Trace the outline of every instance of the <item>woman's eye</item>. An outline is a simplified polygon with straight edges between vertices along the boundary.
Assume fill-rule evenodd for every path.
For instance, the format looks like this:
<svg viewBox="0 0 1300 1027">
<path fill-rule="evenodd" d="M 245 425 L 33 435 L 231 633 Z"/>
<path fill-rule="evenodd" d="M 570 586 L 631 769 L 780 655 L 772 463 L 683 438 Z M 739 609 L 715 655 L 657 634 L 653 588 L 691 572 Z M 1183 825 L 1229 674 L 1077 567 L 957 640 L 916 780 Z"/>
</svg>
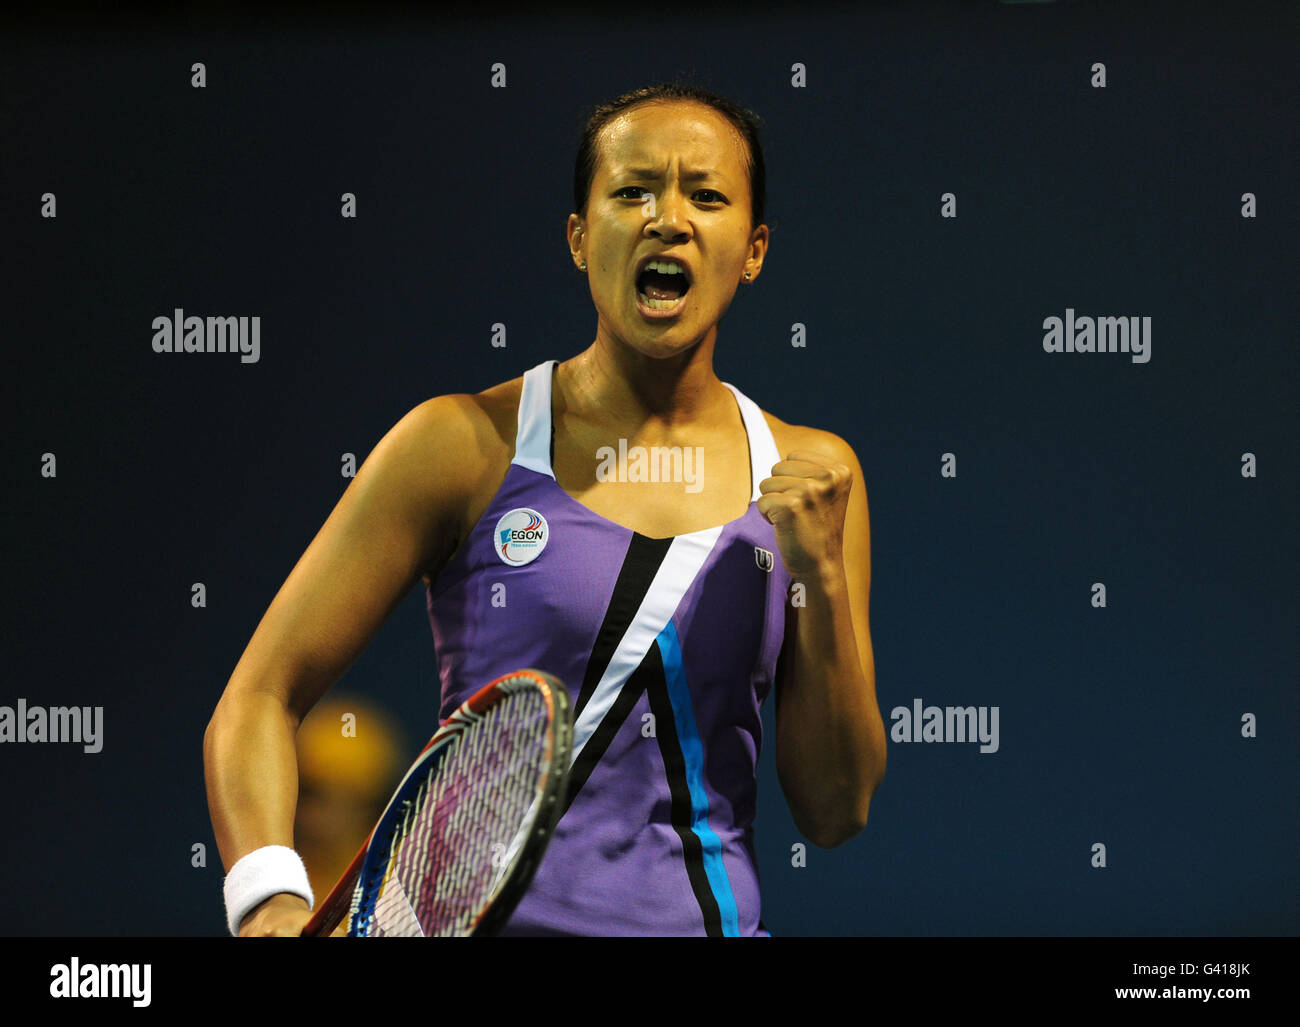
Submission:
<svg viewBox="0 0 1300 1027">
<path fill-rule="evenodd" d="M 642 200 L 651 195 L 650 191 L 642 187 L 629 186 L 619 189 L 614 196 L 621 197 L 631 193 L 625 198 Z M 707 197 L 701 202 L 710 203 L 721 203 L 726 202 L 723 195 L 714 190 L 709 189 L 697 190 L 696 196 L 703 194 Z"/>
</svg>

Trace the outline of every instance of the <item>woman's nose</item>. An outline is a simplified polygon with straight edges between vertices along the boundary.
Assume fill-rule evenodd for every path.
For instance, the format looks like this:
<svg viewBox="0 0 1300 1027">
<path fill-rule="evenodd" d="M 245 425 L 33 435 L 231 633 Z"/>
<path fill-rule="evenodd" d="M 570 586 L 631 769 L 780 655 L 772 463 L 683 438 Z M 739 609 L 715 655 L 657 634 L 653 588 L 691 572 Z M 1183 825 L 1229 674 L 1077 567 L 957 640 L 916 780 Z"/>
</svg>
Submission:
<svg viewBox="0 0 1300 1027">
<path fill-rule="evenodd" d="M 667 194 L 660 202 L 657 212 L 657 216 L 650 221 L 650 233 L 666 240 L 675 240 L 689 234 L 689 224 L 684 215 L 682 201 L 673 194 Z"/>
</svg>

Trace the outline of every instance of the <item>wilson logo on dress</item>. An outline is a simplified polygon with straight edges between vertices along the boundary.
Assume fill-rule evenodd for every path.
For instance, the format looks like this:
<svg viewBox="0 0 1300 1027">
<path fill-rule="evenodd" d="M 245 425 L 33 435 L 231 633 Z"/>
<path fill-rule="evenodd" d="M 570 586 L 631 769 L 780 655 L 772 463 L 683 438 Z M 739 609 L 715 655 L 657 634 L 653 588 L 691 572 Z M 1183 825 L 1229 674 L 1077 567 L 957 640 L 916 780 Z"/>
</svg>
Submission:
<svg viewBox="0 0 1300 1027">
<path fill-rule="evenodd" d="M 755 560 L 759 568 L 766 572 L 772 572 L 774 565 L 774 556 L 772 552 L 762 547 L 755 546 Z"/>
</svg>

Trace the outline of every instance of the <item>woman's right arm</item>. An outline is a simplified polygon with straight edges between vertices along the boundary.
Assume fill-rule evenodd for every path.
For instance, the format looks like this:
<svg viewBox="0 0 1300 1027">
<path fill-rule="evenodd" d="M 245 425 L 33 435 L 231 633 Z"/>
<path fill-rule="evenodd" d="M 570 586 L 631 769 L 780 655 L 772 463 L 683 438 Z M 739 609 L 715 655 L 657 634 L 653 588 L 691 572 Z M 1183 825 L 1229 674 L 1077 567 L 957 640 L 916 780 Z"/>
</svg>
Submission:
<svg viewBox="0 0 1300 1027">
<path fill-rule="evenodd" d="M 226 872 L 245 854 L 267 845 L 293 846 L 293 825 L 298 790 L 295 737 L 300 720 L 353 663 L 423 573 L 435 574 L 451 555 L 471 487 L 482 469 L 476 462 L 471 398 L 461 394 L 435 397 L 409 411 L 375 447 L 272 601 L 236 666 L 215 709 L 204 736 L 204 766 L 209 809 L 220 853 Z M 282 893 L 257 906 L 242 922 L 239 935 L 297 935 L 311 916 L 304 899 Z"/>
</svg>

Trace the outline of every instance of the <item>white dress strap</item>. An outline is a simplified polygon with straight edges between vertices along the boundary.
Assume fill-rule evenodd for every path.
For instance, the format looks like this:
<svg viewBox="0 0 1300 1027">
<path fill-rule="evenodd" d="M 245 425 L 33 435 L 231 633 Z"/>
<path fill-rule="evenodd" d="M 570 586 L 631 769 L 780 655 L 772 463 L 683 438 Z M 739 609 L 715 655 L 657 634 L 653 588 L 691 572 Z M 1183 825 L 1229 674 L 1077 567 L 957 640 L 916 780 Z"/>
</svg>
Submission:
<svg viewBox="0 0 1300 1027">
<path fill-rule="evenodd" d="M 771 431 L 761 410 L 755 403 L 728 382 L 722 382 L 736 397 L 748 437 L 752 482 L 751 503 L 760 497 L 759 482 L 771 476 L 771 469 L 781 458 Z"/>
<path fill-rule="evenodd" d="M 525 372 L 518 410 L 515 454 L 511 462 L 554 478 L 550 457 L 551 437 L 551 408 L 553 368 L 559 361 L 552 359 L 543 362 Z"/>
</svg>

